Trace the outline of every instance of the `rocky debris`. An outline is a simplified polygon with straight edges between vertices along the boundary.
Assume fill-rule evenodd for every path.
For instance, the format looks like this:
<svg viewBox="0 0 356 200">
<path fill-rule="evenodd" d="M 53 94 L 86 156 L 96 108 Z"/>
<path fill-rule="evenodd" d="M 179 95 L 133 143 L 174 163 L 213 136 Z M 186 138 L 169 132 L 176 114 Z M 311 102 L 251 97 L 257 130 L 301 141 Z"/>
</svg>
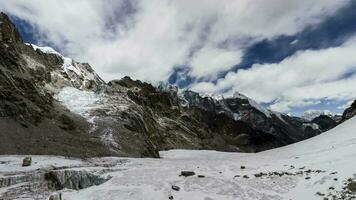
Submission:
<svg viewBox="0 0 356 200">
<path fill-rule="evenodd" d="M 356 198 L 356 187 L 355 176 L 354 178 L 350 178 L 344 181 L 343 181 L 345 186 L 340 190 L 339 190 L 334 187 L 333 186 L 329 187 L 329 190 L 327 194 L 324 195 L 333 200 L 340 199 L 347 199 L 347 200 Z"/>
<path fill-rule="evenodd" d="M 171 188 L 176 191 L 179 191 L 180 189 L 181 188 L 175 185 L 171 185 L 173 186 Z"/>
<path fill-rule="evenodd" d="M 22 165 L 24 167 L 30 166 L 32 163 L 32 157 L 28 156 L 29 157 L 25 157 L 23 160 Z"/>
<path fill-rule="evenodd" d="M 181 174 L 179 175 L 186 177 L 190 176 L 194 176 L 195 174 L 195 172 L 191 171 L 181 171 Z"/>
<path fill-rule="evenodd" d="M 261 172 L 254 174 L 254 177 L 259 178 L 266 176 L 270 177 L 273 176 L 283 177 L 284 176 L 301 176 L 305 175 L 306 176 L 305 179 L 311 179 L 310 175 L 309 177 L 308 175 L 312 173 L 317 173 L 315 174 L 322 173 L 326 173 L 326 171 L 320 170 L 313 170 L 309 169 L 307 170 L 300 170 L 295 172 L 283 171 L 279 171 L 265 172 Z M 240 175 L 235 175 L 234 178 L 240 177 Z M 250 178 L 246 175 L 244 175 L 243 178 Z"/>
<path fill-rule="evenodd" d="M 258 178 L 259 177 L 266 176 L 268 174 L 261 172 L 257 174 L 254 174 L 254 176 Z"/>
<path fill-rule="evenodd" d="M 62 193 L 53 193 L 55 194 L 51 194 L 49 198 L 49 200 L 62 200 Z"/>
</svg>

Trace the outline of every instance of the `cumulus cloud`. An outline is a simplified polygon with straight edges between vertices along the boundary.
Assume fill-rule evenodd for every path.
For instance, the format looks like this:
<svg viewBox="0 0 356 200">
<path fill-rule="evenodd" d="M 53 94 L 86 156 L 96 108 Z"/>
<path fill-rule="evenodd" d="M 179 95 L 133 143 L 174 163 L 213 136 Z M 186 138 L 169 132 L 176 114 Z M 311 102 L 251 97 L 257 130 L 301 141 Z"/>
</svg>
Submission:
<svg viewBox="0 0 356 200">
<path fill-rule="evenodd" d="M 212 77 L 220 71 L 225 70 L 240 61 L 242 46 L 238 44 L 220 46 L 223 42 L 238 38 L 242 39 L 247 38 L 254 40 L 262 38 L 269 38 L 282 34 L 292 34 L 311 24 L 319 23 L 325 16 L 332 13 L 347 2 L 347 0 L 325 0 L 321 1 L 295 0 L 288 1 L 282 0 L 251 0 L 229 1 L 207 0 L 203 2 L 183 0 L 175 1 L 150 0 L 94 0 L 90 1 L 78 0 L 74 1 L 38 0 L 13 0 L 0 2 L 0 9 L 27 21 L 39 30 L 44 43 L 51 43 L 69 56 L 81 61 L 89 62 L 104 79 L 108 80 L 128 75 L 138 79 L 154 82 L 167 79 L 174 67 L 184 65 L 192 68 L 191 73 L 198 77 Z M 269 88 L 267 88 L 268 99 L 273 99 Z"/>
<path fill-rule="evenodd" d="M 356 82 L 356 57 L 353 55 L 356 50 L 356 38 L 352 38 L 341 46 L 320 50 L 310 50 L 300 51 L 278 63 L 272 64 L 255 64 L 249 69 L 241 69 L 236 72 L 230 72 L 223 78 L 218 80 L 216 84 L 205 82 L 194 85 L 191 89 L 207 93 L 223 92 L 227 95 L 231 95 L 234 91 L 239 91 L 246 94 L 260 102 L 273 102 L 270 108 L 274 110 L 284 112 L 289 111 L 293 108 L 319 104 L 321 100 L 335 100 L 340 101 L 355 98 L 356 94 L 356 89 L 354 85 Z"/>
<path fill-rule="evenodd" d="M 190 64 L 190 65 L 192 69 L 191 75 L 197 77 L 202 77 L 206 76 L 215 75 L 220 71 L 228 70 L 232 66 L 241 61 L 242 52 L 240 51 L 229 51 L 221 49 L 213 48 L 203 48 L 195 55 Z M 213 78 L 217 78 L 219 77 L 215 77 Z"/>
</svg>

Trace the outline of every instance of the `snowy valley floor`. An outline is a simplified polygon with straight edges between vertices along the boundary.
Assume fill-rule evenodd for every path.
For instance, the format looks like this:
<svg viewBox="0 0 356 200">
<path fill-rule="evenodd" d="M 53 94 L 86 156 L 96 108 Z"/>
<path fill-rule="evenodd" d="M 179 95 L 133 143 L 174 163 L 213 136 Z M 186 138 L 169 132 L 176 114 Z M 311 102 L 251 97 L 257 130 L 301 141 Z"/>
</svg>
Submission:
<svg viewBox="0 0 356 200">
<path fill-rule="evenodd" d="M 291 199 L 298 200 L 327 199 L 352 199 L 354 194 L 347 194 L 348 190 L 346 187 L 355 178 L 356 170 L 356 116 L 335 128 L 316 137 L 288 146 L 255 154 L 235 153 L 228 153 L 208 151 L 174 150 L 161 152 L 162 159 L 124 158 L 95 158 L 84 161 L 59 157 L 48 156 L 33 156 L 34 165 L 26 168 L 20 166 L 23 156 L 0 156 L 0 178 L 9 174 L 24 173 L 32 173 L 38 169 L 44 169 L 50 166 L 65 166 L 72 169 L 100 172 L 101 177 L 111 176 L 112 178 L 103 184 L 76 191 L 65 189 L 61 191 L 65 200 L 156 200 L 160 199 L 207 200 L 217 199 L 222 200 L 228 199 L 253 200 Z M 182 171 L 194 171 L 196 175 L 187 177 L 179 176 Z M 7 188 L 3 186 L 0 190 L 0 194 L 6 192 Z M 178 186 L 180 191 L 173 190 L 171 186 Z M 201 174 L 205 177 L 197 177 Z"/>
</svg>

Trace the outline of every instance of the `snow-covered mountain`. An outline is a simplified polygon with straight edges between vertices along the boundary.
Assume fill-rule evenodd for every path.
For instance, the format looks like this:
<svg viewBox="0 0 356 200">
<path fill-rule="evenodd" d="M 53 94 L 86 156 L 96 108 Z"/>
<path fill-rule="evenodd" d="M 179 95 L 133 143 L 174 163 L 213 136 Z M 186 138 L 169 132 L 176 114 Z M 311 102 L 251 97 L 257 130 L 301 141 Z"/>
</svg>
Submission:
<svg viewBox="0 0 356 200">
<path fill-rule="evenodd" d="M 308 113 L 307 119 L 290 116 L 266 109 L 247 96 L 236 92 L 234 96 L 226 98 L 214 95 L 203 96 L 191 90 L 178 90 L 174 85 L 162 84 L 157 86 L 127 77 L 105 83 L 87 63 L 80 63 L 64 56 L 50 47 L 42 47 L 24 43 L 16 28 L 5 14 L 0 13 L 0 155 L 0 195 L 0 199 L 50 199 L 54 200 L 109 199 L 193 199 L 202 200 L 221 199 L 264 200 L 287 199 L 353 199 L 356 194 L 356 178 L 354 169 L 356 150 L 356 117 L 356 101 L 343 113 L 341 124 L 325 114 Z M 31 167 L 21 167 L 23 155 L 34 154 Z"/>
<path fill-rule="evenodd" d="M 226 98 L 211 96 L 204 96 L 190 90 L 180 91 L 173 86 L 160 84 L 158 88 L 146 83 L 126 77 L 106 83 L 96 74 L 89 64 L 77 62 L 62 55 L 49 47 L 41 47 L 23 42 L 16 28 L 5 14 L 0 14 L 0 20 L 0 78 L 0 125 L 1 129 L 0 152 L 8 154 L 50 154 L 74 156 L 98 156 L 107 155 L 141 157 L 159 157 L 158 152 L 162 150 L 182 148 L 187 149 L 202 149 L 226 151 L 254 152 L 282 146 L 303 140 L 319 134 L 326 129 L 318 122 L 310 122 L 296 117 L 292 117 L 265 109 L 253 100 L 237 92 L 233 97 Z"/>
</svg>

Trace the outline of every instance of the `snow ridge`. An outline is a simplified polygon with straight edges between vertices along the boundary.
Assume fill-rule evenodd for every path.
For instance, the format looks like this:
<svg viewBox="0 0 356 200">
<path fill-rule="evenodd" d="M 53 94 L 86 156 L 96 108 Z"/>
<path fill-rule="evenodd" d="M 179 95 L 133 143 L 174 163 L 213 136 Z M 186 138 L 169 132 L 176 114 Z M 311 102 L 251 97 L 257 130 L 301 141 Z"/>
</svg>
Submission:
<svg viewBox="0 0 356 200">
<path fill-rule="evenodd" d="M 233 96 L 233 98 L 246 99 L 248 100 L 250 105 L 266 115 L 266 116 L 270 118 L 271 116 L 271 111 L 268 110 L 264 107 L 258 103 L 254 100 L 238 92 L 235 92 Z"/>
</svg>

